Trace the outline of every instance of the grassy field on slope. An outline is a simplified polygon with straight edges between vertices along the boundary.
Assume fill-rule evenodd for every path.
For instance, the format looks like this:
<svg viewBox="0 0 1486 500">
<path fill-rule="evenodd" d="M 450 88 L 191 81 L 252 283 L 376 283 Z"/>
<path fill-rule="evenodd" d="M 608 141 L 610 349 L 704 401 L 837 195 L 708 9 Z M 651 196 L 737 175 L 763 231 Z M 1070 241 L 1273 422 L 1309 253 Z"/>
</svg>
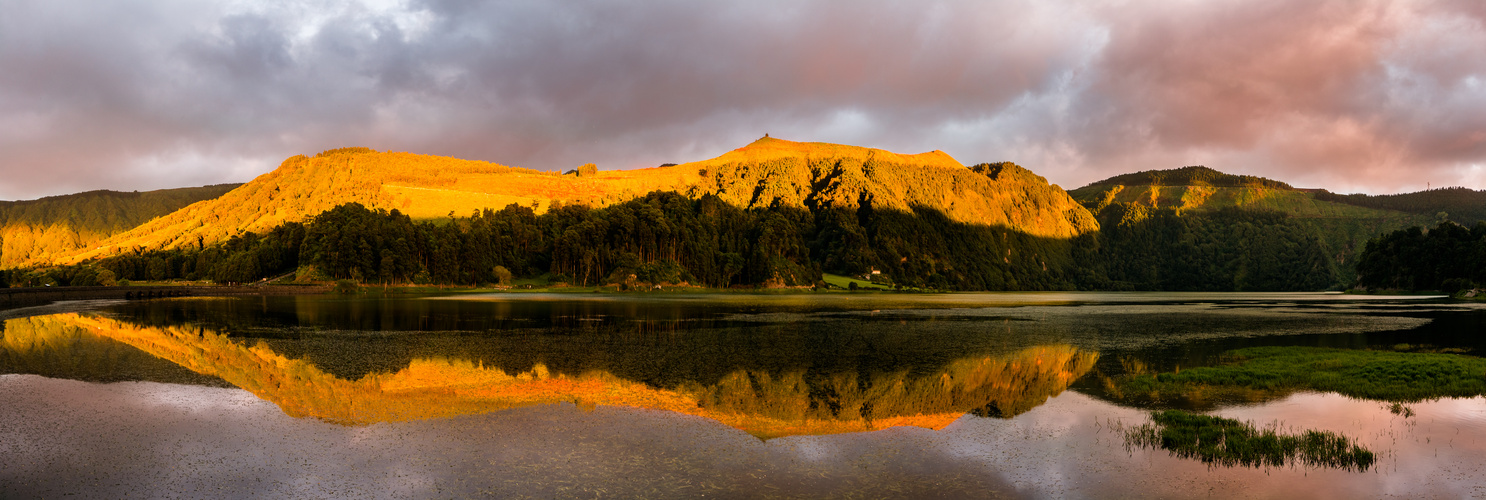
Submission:
<svg viewBox="0 0 1486 500">
<path fill-rule="evenodd" d="M 170 189 L 141 192 L 122 192 L 102 190 L 23 201 L 0 202 L 0 270 L 48 260 L 54 256 L 86 248 L 112 236 L 196 202 L 218 197 L 239 186 L 239 184 L 223 184 L 202 187 Z"/>
</svg>

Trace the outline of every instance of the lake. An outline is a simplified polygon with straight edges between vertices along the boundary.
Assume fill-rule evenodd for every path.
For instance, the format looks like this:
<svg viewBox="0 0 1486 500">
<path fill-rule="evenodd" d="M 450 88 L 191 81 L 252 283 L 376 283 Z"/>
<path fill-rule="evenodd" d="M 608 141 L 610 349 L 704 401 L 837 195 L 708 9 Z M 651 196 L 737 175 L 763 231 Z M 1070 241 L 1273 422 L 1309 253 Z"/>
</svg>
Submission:
<svg viewBox="0 0 1486 500">
<path fill-rule="evenodd" d="M 1310 390 L 1198 390 L 1179 398 L 1132 392 L 1122 381 L 1236 362 L 1230 350 L 1263 346 L 1321 347 L 1411 353 L 1486 353 L 1486 305 L 1429 298 L 1302 293 L 628 294 L 499 293 L 379 298 L 324 296 L 193 298 L 72 303 L 4 312 L 0 364 L 0 497 L 264 497 L 411 498 L 438 497 L 726 497 L 1249 498 L 1486 497 L 1486 398 L 1429 397 L 1398 404 Z M 1170 409 L 1220 416 L 1281 435 L 1328 433 L 1371 451 L 1368 461 L 1345 466 L 1292 459 L 1280 464 L 1224 463 L 1132 441 L 1132 431 L 1152 423 L 1152 411 Z"/>
</svg>

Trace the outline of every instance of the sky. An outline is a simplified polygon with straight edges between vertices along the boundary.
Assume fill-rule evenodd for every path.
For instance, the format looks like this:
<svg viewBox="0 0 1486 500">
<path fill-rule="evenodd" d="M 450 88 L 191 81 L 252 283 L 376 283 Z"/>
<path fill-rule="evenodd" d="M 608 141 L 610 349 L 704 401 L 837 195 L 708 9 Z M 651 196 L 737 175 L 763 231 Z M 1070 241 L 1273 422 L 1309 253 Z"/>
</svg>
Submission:
<svg viewBox="0 0 1486 500">
<path fill-rule="evenodd" d="M 269 2 L 0 0 L 0 199 L 26 199 L 95 189 L 142 190 L 248 181 L 291 156 L 350 146 L 457 157 L 544 170 L 567 170 L 589 161 L 609 170 L 709 159 L 768 134 L 790 140 L 835 142 L 909 153 L 943 150 L 965 164 L 1013 160 L 1069 190 L 1119 173 L 1197 165 L 1341 192 L 1392 193 L 1446 186 L 1486 189 L 1486 2 L 1475 0 L 872 1 L 621 1 L 303 0 Z"/>
</svg>

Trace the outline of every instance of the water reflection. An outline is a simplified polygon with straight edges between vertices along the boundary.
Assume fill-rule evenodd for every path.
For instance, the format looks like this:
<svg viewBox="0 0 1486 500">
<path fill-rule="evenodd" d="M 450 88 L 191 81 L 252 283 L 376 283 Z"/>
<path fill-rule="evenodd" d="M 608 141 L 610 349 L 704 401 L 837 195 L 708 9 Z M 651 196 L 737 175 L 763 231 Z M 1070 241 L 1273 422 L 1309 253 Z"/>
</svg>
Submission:
<svg viewBox="0 0 1486 500">
<path fill-rule="evenodd" d="M 85 497 L 576 496 L 693 497 L 705 494 L 810 498 L 895 495 L 906 497 L 1178 498 L 1189 497 L 1486 497 L 1486 400 L 1445 398 L 1395 406 L 1328 393 L 1297 392 L 1258 404 L 1212 404 L 1210 416 L 1284 429 L 1336 433 L 1377 454 L 1366 474 L 1323 466 L 1215 467 L 1159 449 L 1128 447 L 1123 430 L 1152 421 L 1146 404 L 1105 394 L 1100 379 L 1138 372 L 1170 374 L 1223 363 L 1224 352 L 1255 346 L 1303 346 L 1377 350 L 1403 343 L 1440 350 L 1486 352 L 1486 304 L 1413 302 L 1374 297 L 1153 294 L 964 294 L 949 296 L 516 296 L 450 299 L 295 297 L 160 300 L 104 306 L 96 313 L 0 323 L 0 371 L 95 381 L 140 380 L 230 383 L 250 390 L 149 383 L 96 384 L 27 375 L 0 375 L 1 490 L 18 497 Z"/>
<path fill-rule="evenodd" d="M 250 347 L 212 329 L 196 326 L 142 326 L 104 317 L 62 314 L 7 321 L 7 330 L 26 331 L 12 342 L 45 345 L 79 337 L 84 332 L 117 341 L 202 375 L 217 377 L 278 405 L 286 414 L 348 424 L 412 420 L 491 412 L 532 405 L 571 402 L 583 407 L 606 405 L 657 409 L 714 419 L 762 438 L 791 435 L 854 432 L 904 425 L 939 429 L 968 412 L 984 416 L 1007 417 L 1023 413 L 1062 391 L 1093 368 L 1099 354 L 1066 345 L 1036 346 L 1001 355 L 963 357 L 929 373 L 834 371 L 817 375 L 806 369 L 780 371 L 737 369 L 715 380 L 687 380 L 667 389 L 627 379 L 606 370 L 559 372 L 540 362 L 521 372 L 455 358 L 417 358 L 397 371 L 371 373 L 354 380 L 331 375 L 307 360 L 288 358 L 261 341 Z M 23 358 L 38 349 L 8 349 L 14 357 Z"/>
<path fill-rule="evenodd" d="M 127 345 L 97 334 L 87 328 L 63 323 L 48 317 L 30 317 L 0 321 L 0 373 L 30 374 L 102 383 L 137 380 L 216 386 L 229 386 L 221 379 L 195 372 Z"/>
</svg>

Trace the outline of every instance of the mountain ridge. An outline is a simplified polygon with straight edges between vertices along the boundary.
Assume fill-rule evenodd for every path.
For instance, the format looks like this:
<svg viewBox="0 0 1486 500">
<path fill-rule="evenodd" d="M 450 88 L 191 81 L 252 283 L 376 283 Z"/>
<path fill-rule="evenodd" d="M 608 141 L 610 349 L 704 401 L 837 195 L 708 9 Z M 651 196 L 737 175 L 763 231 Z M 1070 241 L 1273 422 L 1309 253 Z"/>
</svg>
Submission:
<svg viewBox="0 0 1486 500">
<path fill-rule="evenodd" d="M 236 183 L 135 192 L 96 190 L 65 195 L 50 196 L 32 200 L 0 201 L 0 269 L 29 265 L 53 254 L 78 250 L 140 225 L 154 218 L 166 215 L 194 202 L 217 197 L 241 185 Z"/>
<path fill-rule="evenodd" d="M 282 223 L 301 221 L 339 205 L 355 202 L 374 209 L 398 210 L 417 219 L 434 219 L 517 204 L 541 213 L 557 205 L 611 206 L 656 191 L 675 191 L 693 198 L 711 194 L 741 208 L 780 206 L 854 209 L 864 204 L 907 212 L 924 208 L 940 211 L 956 222 L 1004 227 L 1039 237 L 1070 238 L 1098 230 L 1094 217 L 1063 190 L 1027 170 L 1011 163 L 966 167 L 941 151 L 904 155 L 878 149 L 823 143 L 804 143 L 766 137 L 715 158 L 671 166 L 642 169 L 600 171 L 586 175 L 564 175 L 478 161 L 356 148 L 331 149 L 313 157 L 295 156 L 285 160 L 279 167 L 215 199 L 201 201 L 107 239 L 90 249 L 56 255 L 52 262 L 72 263 L 138 249 L 201 248 L 245 232 L 264 231 Z"/>
</svg>

